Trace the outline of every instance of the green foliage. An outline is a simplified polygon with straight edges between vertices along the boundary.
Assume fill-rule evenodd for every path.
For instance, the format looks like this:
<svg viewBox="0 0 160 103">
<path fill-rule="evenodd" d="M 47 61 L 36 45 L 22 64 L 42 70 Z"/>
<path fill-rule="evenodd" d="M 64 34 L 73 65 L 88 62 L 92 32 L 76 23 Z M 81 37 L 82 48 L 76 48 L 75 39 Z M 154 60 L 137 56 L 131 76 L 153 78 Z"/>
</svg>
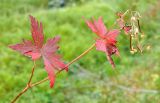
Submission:
<svg viewBox="0 0 160 103">
<path fill-rule="evenodd" d="M 69 61 L 79 55 L 91 45 L 96 37 L 87 27 L 82 17 L 89 18 L 93 17 L 98 18 L 98 16 L 103 16 L 106 25 L 109 27 L 113 24 L 116 18 L 115 13 L 118 11 L 125 11 L 130 8 L 138 10 L 142 16 L 142 28 L 146 35 L 144 43 L 151 46 L 150 52 L 145 49 L 143 54 L 138 53 L 132 56 L 129 52 L 129 44 L 127 36 L 122 33 L 120 33 L 118 46 L 120 50 L 121 58 L 113 57 L 117 66 L 115 71 L 107 61 L 104 53 L 94 50 L 92 51 L 79 61 L 71 66 L 68 74 L 64 72 L 58 76 L 54 88 L 50 90 L 48 81 L 30 90 L 20 98 L 18 102 L 23 103 L 29 103 L 27 102 L 36 103 L 81 103 L 156 103 L 160 101 L 160 97 L 159 93 L 137 92 L 132 91 L 135 89 L 160 90 L 160 70 L 159 72 L 160 63 L 159 59 L 160 55 L 160 49 L 159 44 L 160 36 L 158 35 L 160 26 L 159 22 L 160 20 L 160 16 L 157 9 L 160 6 L 156 0 L 129 0 L 124 2 L 124 0 L 97 0 L 85 2 L 80 2 L 81 5 L 75 6 L 69 6 L 62 8 L 47 9 L 47 4 L 46 0 L 2 0 L 0 4 L 0 43 L 0 99 L 1 97 L 0 103 L 8 103 L 23 88 L 24 88 L 30 74 L 31 70 L 33 64 L 31 60 L 11 50 L 7 47 L 9 44 L 13 44 L 19 42 L 24 38 L 31 39 L 30 30 L 30 24 L 28 15 L 30 14 L 36 17 L 37 19 L 42 21 L 44 26 L 44 30 L 46 38 L 52 37 L 57 34 L 61 35 L 62 38 L 60 44 L 60 52 L 64 57 L 65 60 Z M 41 61 L 37 61 L 37 66 L 33 80 L 34 81 L 40 80 L 47 76 Z M 124 89 L 124 87 L 128 88 L 132 90 Z"/>
</svg>

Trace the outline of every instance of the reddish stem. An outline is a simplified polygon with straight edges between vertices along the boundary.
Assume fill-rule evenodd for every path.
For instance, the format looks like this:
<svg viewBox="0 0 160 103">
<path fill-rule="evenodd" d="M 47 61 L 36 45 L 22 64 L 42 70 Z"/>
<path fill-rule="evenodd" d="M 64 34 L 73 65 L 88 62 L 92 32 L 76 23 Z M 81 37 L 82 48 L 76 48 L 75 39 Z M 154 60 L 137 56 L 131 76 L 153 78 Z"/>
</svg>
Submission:
<svg viewBox="0 0 160 103">
<path fill-rule="evenodd" d="M 31 75 L 28 82 L 26 87 L 11 101 L 11 103 L 15 103 L 18 98 L 28 90 L 28 89 L 40 84 L 48 80 L 49 80 L 47 76 L 45 79 L 44 79 L 35 83 L 31 84 L 31 82 L 34 72 L 35 65 L 35 61 L 34 60 L 34 65 L 32 69 Z M 94 44 L 85 51 L 77 57 L 67 64 L 67 66 L 69 66 L 81 58 L 85 55 L 95 47 L 95 44 Z M 56 73 L 56 76 L 65 69 L 64 67 L 63 69 L 62 69 Z"/>
<path fill-rule="evenodd" d="M 34 60 L 34 65 L 33 65 L 30 77 L 26 87 L 12 100 L 11 103 L 15 103 L 18 98 L 24 93 L 31 87 L 31 81 L 34 74 L 35 67 L 36 65 Z"/>
<path fill-rule="evenodd" d="M 69 66 L 81 58 L 85 55 L 95 47 L 95 44 L 94 44 L 85 51 L 77 57 L 67 64 L 67 66 Z M 32 84 L 31 87 L 38 85 L 48 80 L 49 80 L 47 76 L 46 78 L 45 78 L 42 80 Z M 63 69 L 62 69 L 56 73 L 56 76 L 65 69 L 64 67 Z"/>
<path fill-rule="evenodd" d="M 28 84 L 30 86 L 31 81 L 34 74 L 35 67 L 36 65 L 34 60 L 34 66 L 33 64 L 31 75 L 29 79 Z"/>
<path fill-rule="evenodd" d="M 29 89 L 29 86 L 28 85 L 15 97 L 11 102 L 11 103 L 15 103 L 17 99 Z"/>
</svg>

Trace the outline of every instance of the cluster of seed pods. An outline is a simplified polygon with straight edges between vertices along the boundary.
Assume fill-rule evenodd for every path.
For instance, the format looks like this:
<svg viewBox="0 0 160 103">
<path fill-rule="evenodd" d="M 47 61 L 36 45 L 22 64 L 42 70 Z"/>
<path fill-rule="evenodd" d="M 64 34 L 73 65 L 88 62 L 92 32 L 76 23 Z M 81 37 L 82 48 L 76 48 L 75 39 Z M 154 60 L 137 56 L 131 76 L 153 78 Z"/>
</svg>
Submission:
<svg viewBox="0 0 160 103">
<path fill-rule="evenodd" d="M 131 44 L 130 48 L 131 46 L 130 50 L 131 48 L 130 52 L 133 53 L 137 52 L 138 51 L 142 52 L 143 50 L 142 49 L 142 45 L 140 43 L 140 39 L 144 37 L 144 33 L 141 31 L 140 20 L 141 16 L 140 15 L 137 11 L 132 11 L 131 13 L 132 17 L 131 15 L 131 21 L 130 19 L 132 30 L 131 28 L 130 39 L 130 46 Z"/>
<path fill-rule="evenodd" d="M 139 12 L 137 11 L 133 11 L 127 10 L 126 12 L 122 14 L 123 13 L 118 13 L 116 14 L 120 17 L 117 20 L 118 23 L 122 30 L 123 29 L 125 33 L 126 34 L 128 35 L 130 39 L 129 38 L 130 44 L 129 44 L 130 46 L 130 53 L 133 54 L 137 52 L 138 51 L 142 53 L 144 48 L 143 47 L 142 43 L 141 42 L 141 41 L 144 37 L 145 36 L 141 29 L 140 20 L 142 18 Z M 126 20 L 123 18 L 128 14 L 132 15 L 128 18 L 130 19 L 128 20 L 129 22 L 125 22 L 128 21 Z"/>
</svg>

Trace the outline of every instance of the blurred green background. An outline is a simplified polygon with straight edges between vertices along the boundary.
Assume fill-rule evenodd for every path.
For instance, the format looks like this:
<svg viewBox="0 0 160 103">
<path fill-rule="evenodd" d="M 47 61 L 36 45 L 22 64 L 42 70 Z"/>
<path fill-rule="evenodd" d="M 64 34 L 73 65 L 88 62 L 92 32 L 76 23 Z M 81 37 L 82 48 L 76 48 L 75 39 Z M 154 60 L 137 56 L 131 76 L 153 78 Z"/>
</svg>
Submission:
<svg viewBox="0 0 160 103">
<path fill-rule="evenodd" d="M 121 56 L 120 58 L 113 56 L 113 58 L 116 64 L 116 68 L 114 71 L 108 62 L 104 53 L 96 51 L 95 49 L 77 62 L 70 66 L 68 73 L 64 72 L 57 77 L 55 85 L 52 89 L 49 86 L 49 82 L 46 82 L 31 89 L 24 94 L 18 101 L 18 103 L 160 103 L 160 34 L 160 0 L 48 0 L 0 0 L 0 103 L 9 103 L 25 86 L 29 77 L 33 63 L 30 59 L 8 48 L 8 44 L 14 44 L 20 42 L 24 38 L 31 39 L 29 15 L 32 15 L 42 22 L 44 27 L 45 37 L 46 39 L 54 36 L 58 34 L 61 35 L 60 52 L 63 56 L 63 59 L 68 62 L 80 54 L 89 47 L 93 43 L 96 36 L 88 28 L 82 18 L 83 16 L 88 19 L 94 16 L 96 18 L 102 15 L 106 25 L 110 28 L 116 19 L 115 13 L 119 11 L 124 12 L 128 9 L 136 10 L 140 12 L 142 17 L 141 20 L 142 29 L 145 33 L 145 37 L 143 41 L 143 44 L 152 46 L 150 50 L 145 49 L 143 53 L 130 54 L 129 47 L 129 38 L 122 32 L 118 38 L 118 46 Z M 37 67 L 33 78 L 33 82 L 40 80 L 47 76 L 42 62 L 41 60 L 37 62 Z"/>
</svg>

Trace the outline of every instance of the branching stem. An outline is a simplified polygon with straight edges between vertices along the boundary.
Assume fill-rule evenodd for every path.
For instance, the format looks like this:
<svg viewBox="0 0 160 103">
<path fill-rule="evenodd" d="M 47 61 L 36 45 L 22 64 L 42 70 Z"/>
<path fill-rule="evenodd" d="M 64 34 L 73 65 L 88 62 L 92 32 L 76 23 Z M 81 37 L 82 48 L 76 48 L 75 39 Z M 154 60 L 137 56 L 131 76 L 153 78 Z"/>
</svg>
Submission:
<svg viewBox="0 0 160 103">
<path fill-rule="evenodd" d="M 33 75 L 34 75 L 35 64 L 35 60 L 34 62 L 34 66 L 32 68 L 31 76 L 30 77 L 26 87 L 11 101 L 11 103 L 15 103 L 18 98 L 23 94 L 26 92 L 27 92 L 27 90 L 42 83 L 44 83 L 44 82 L 49 80 L 48 77 L 44 78 L 44 79 L 34 83 L 33 84 L 31 83 Z M 69 66 L 80 59 L 81 58 L 85 55 L 95 47 L 95 43 L 92 45 L 85 51 L 77 57 L 67 64 L 67 66 Z M 56 73 L 56 76 L 61 72 L 66 69 L 64 68 L 62 69 Z"/>
</svg>

